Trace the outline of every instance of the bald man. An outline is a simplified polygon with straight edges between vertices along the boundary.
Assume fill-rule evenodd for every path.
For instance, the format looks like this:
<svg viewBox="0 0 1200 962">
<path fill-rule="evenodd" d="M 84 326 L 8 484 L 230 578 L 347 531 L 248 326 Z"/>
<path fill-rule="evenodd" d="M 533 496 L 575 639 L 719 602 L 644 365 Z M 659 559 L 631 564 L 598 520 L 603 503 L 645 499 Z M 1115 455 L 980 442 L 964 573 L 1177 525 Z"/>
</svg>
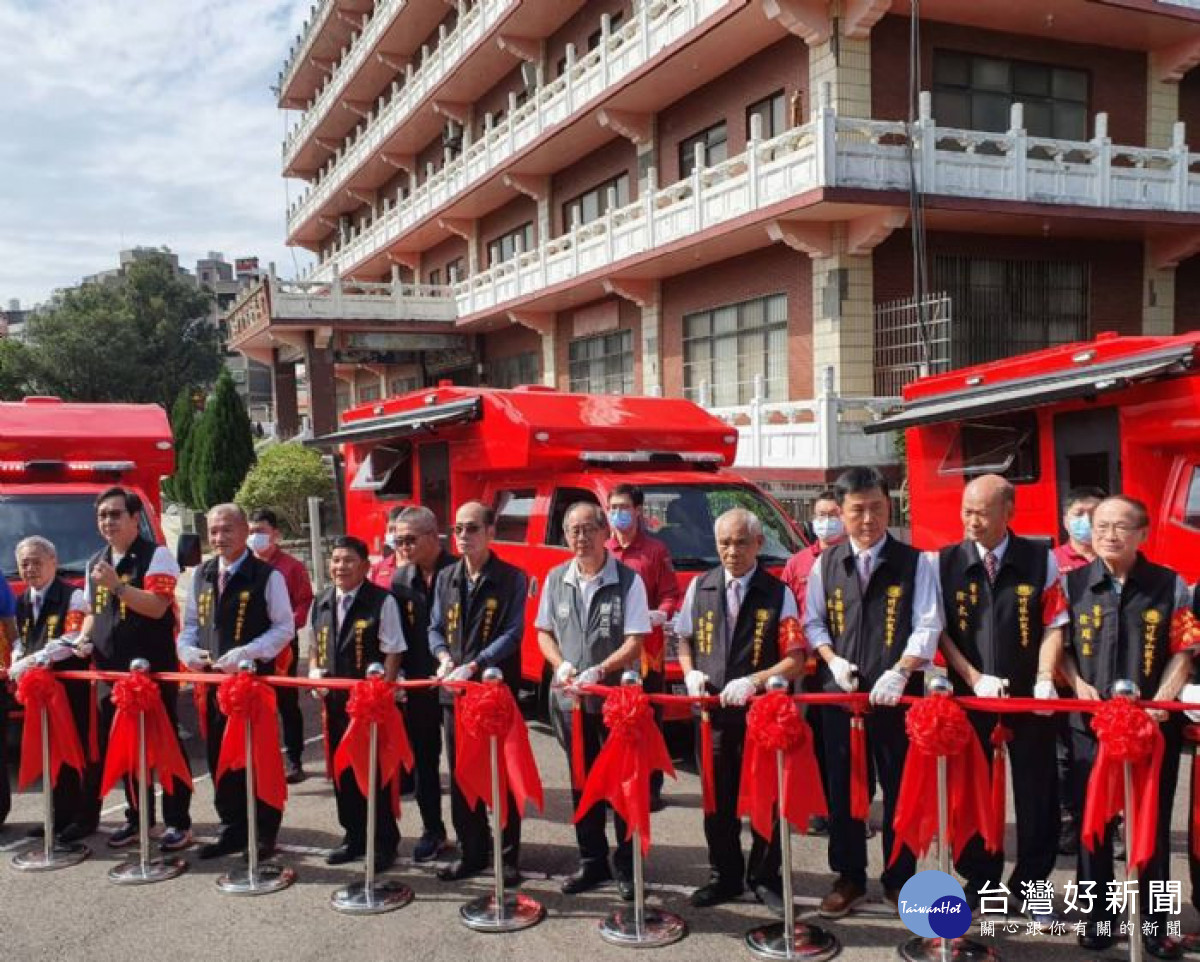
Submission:
<svg viewBox="0 0 1200 962">
<path fill-rule="evenodd" d="M 1014 534 L 1009 528 L 1015 509 L 1015 488 L 1005 478 L 992 474 L 973 479 L 964 489 L 961 511 L 965 539 L 939 552 L 939 581 L 946 625 L 941 644 L 957 694 L 994 698 L 1006 695 L 1047 699 L 1057 697 L 1052 678 L 1062 650 L 1063 626 L 1069 621 L 1056 562 L 1049 548 Z M 1014 714 L 1002 719 L 1013 735 L 1010 745 L 1017 826 L 1017 859 L 1008 883 L 1014 905 L 1019 908 L 1023 887 L 1048 879 L 1056 861 L 1059 821 L 1055 723 L 1052 718 L 1033 714 Z M 1004 854 L 987 852 L 978 835 L 967 844 L 955 866 L 966 879 L 967 901 L 975 905 L 982 889 L 997 890 L 1004 867 Z M 970 712 L 986 755 L 992 755 L 991 734 L 999 718 L 995 713 Z M 1055 918 L 1031 913 L 1031 920 L 1049 925 Z"/>
</svg>

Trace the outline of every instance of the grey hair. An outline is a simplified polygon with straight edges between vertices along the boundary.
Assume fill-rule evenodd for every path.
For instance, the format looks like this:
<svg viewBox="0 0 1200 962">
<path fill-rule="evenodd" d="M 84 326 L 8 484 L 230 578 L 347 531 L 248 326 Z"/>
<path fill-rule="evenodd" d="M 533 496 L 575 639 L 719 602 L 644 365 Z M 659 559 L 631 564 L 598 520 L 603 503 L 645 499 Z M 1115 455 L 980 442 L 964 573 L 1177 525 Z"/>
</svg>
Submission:
<svg viewBox="0 0 1200 962">
<path fill-rule="evenodd" d="M 420 505 L 412 505 L 404 508 L 395 518 L 395 522 L 412 525 L 424 534 L 438 534 L 438 524 L 436 516 L 430 508 Z"/>
<path fill-rule="evenodd" d="M 49 557 L 57 559 L 57 553 L 55 545 L 48 539 L 39 535 L 31 535 L 23 539 L 16 545 L 15 554 L 18 559 L 22 551 L 26 549 L 34 549 L 41 552 Z"/>
<path fill-rule="evenodd" d="M 588 511 L 597 527 L 607 531 L 608 525 L 607 517 L 602 507 L 595 502 L 579 500 L 569 506 L 563 517 L 563 529 L 565 534 L 571 516 L 578 510 L 584 510 Z"/>
<path fill-rule="evenodd" d="M 734 507 L 721 514 L 714 523 L 714 538 L 719 528 L 723 522 L 734 523 L 745 527 L 752 538 L 761 538 L 764 534 L 761 519 L 754 513 L 743 507 Z"/>
<path fill-rule="evenodd" d="M 241 523 L 248 526 L 249 522 L 248 517 L 242 507 L 233 502 L 228 502 L 215 505 L 207 511 L 206 518 L 210 519 L 215 516 L 223 514 L 231 515 L 238 519 Z"/>
</svg>

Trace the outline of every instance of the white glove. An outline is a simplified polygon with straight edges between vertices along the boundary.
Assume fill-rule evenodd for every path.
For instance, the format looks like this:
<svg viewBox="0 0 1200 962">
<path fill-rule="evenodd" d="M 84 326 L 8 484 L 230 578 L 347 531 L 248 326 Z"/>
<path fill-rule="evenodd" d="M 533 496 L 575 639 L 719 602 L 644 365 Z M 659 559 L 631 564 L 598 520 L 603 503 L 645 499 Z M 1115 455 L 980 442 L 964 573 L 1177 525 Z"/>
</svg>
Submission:
<svg viewBox="0 0 1200 962">
<path fill-rule="evenodd" d="M 77 639 L 74 644 L 75 651 L 80 657 L 85 658 L 90 657 L 94 649 L 94 647 L 90 640 Z"/>
<path fill-rule="evenodd" d="M 217 669 L 225 673 L 232 674 L 239 670 L 239 663 L 247 658 L 246 650 L 245 646 L 241 646 L 232 649 L 223 655 L 216 661 L 215 666 Z"/>
<path fill-rule="evenodd" d="M 554 684 L 559 687 L 564 687 L 570 682 L 572 675 L 576 672 L 574 667 L 570 662 L 563 660 L 555 671 Z"/>
<path fill-rule="evenodd" d="M 720 694 L 721 705 L 727 707 L 743 707 L 755 693 L 757 689 L 755 684 L 749 677 L 739 677 L 728 682 Z"/>
<path fill-rule="evenodd" d="M 36 664 L 36 654 L 31 654 L 16 660 L 9 666 L 8 673 L 10 680 L 14 681 L 18 680 L 23 673 Z"/>
<path fill-rule="evenodd" d="M 657 628 L 663 626 L 667 621 L 667 615 L 663 611 L 656 609 L 649 610 L 649 620 L 652 628 Z"/>
<path fill-rule="evenodd" d="M 857 667 L 844 658 L 837 656 L 827 665 L 836 684 L 845 692 L 853 692 L 858 689 L 859 681 L 857 675 Z"/>
<path fill-rule="evenodd" d="M 53 663 L 61 662 L 76 655 L 75 649 L 69 642 L 61 640 L 50 641 L 43 649 L 43 652 L 49 660 Z"/>
<path fill-rule="evenodd" d="M 869 702 L 873 705 L 888 707 L 893 707 L 898 704 L 908 683 L 908 679 L 896 669 L 889 669 L 878 678 L 869 695 Z"/>
<path fill-rule="evenodd" d="M 1053 682 L 1049 680 L 1036 681 L 1033 691 L 1033 695 L 1035 699 L 1046 700 L 1057 698 L 1057 692 Z M 1035 711 L 1034 714 L 1044 716 L 1048 716 L 1054 713 L 1050 711 Z"/>
<path fill-rule="evenodd" d="M 694 697 L 698 697 L 703 696 L 706 692 L 706 687 L 709 679 L 707 675 L 699 670 L 694 669 L 687 672 L 684 678 L 685 687 L 688 695 Z"/>
<path fill-rule="evenodd" d="M 455 671 L 455 666 L 452 659 L 448 656 L 440 660 L 436 673 L 436 678 L 440 680 L 445 679 Z"/>
<path fill-rule="evenodd" d="M 178 650 L 178 658 L 190 671 L 202 671 L 210 666 L 209 652 L 198 647 L 185 645 Z"/>
<path fill-rule="evenodd" d="M 1007 687 L 1007 681 L 996 676 L 983 674 L 973 687 L 974 694 L 981 698 L 999 698 L 1005 695 Z"/>
<path fill-rule="evenodd" d="M 308 676 L 310 680 L 319 680 L 325 677 L 325 672 L 321 667 L 313 666 L 309 668 Z M 309 689 L 310 696 L 316 699 L 324 699 L 328 694 L 329 690 L 322 688 Z"/>
<path fill-rule="evenodd" d="M 577 686 L 594 685 L 598 684 L 603 680 L 604 674 L 603 670 L 598 666 L 592 666 L 579 673 L 574 679 L 574 684 Z"/>
<path fill-rule="evenodd" d="M 470 665 L 464 665 L 453 669 L 447 676 L 447 680 L 451 682 L 463 682 L 468 681 L 474 676 L 474 668 Z"/>
<path fill-rule="evenodd" d="M 1187 684 L 1182 688 L 1177 700 L 1181 702 L 1200 703 L 1200 684 Z M 1200 722 L 1200 710 L 1195 711 L 1186 711 L 1185 713 L 1189 720 L 1195 722 Z"/>
<path fill-rule="evenodd" d="M 676 635 L 677 627 L 677 620 L 678 616 L 677 615 L 665 620 L 663 627 L 664 633 L 672 635 Z"/>
</svg>

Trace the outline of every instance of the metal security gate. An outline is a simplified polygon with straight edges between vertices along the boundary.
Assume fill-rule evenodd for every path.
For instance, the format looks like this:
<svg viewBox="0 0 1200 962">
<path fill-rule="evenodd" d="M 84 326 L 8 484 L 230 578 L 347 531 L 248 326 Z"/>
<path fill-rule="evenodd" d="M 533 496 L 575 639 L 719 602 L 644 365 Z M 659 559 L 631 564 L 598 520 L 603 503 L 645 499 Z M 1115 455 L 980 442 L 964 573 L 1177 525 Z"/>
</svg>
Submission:
<svg viewBox="0 0 1200 962">
<path fill-rule="evenodd" d="M 943 293 L 929 296 L 923 302 L 910 298 L 881 303 L 875 306 L 874 329 L 875 395 L 879 397 L 898 397 L 903 387 L 925 373 L 942 373 L 950 369 L 951 351 L 951 299 Z"/>
</svg>

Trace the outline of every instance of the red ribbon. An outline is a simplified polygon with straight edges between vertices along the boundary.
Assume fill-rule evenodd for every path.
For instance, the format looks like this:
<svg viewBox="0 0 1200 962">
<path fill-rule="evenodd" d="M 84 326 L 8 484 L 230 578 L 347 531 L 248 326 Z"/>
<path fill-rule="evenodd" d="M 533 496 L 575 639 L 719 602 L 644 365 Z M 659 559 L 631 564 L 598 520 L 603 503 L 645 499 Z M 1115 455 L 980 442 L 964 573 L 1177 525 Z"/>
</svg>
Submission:
<svg viewBox="0 0 1200 962">
<path fill-rule="evenodd" d="M 255 793 L 258 799 L 277 809 L 283 809 L 287 796 L 287 790 L 282 757 L 278 747 L 279 737 L 275 695 L 270 685 L 254 674 L 238 672 L 221 682 L 217 692 L 218 706 L 228 719 L 220 750 L 215 782 L 219 782 L 226 773 L 246 768 L 246 724 L 252 724 L 252 745 L 255 773 Z"/>
<path fill-rule="evenodd" d="M 910 742 L 893 823 L 895 838 L 889 864 L 894 864 L 904 844 L 920 857 L 927 850 L 938 829 L 937 780 L 937 761 L 940 756 L 947 758 L 947 776 L 949 827 L 954 855 L 958 857 L 966 843 L 976 834 L 982 835 L 985 847 L 991 851 L 999 851 L 1001 842 L 993 838 L 988 816 L 988 768 L 981 744 L 963 709 L 949 697 L 933 697 L 920 700 L 909 709 L 905 723 Z"/>
<path fill-rule="evenodd" d="M 504 684 L 467 682 L 455 702 L 455 742 L 456 756 L 454 776 L 467 804 L 472 808 L 483 802 L 488 808 L 492 808 L 490 741 L 493 736 L 499 740 L 498 755 L 502 827 L 508 825 L 508 796 L 512 794 L 519 812 L 523 812 L 531 801 L 540 812 L 544 804 L 542 784 L 530 743 L 527 728 L 510 689 Z"/>
<path fill-rule="evenodd" d="M 851 800 L 850 804 L 851 816 L 854 820 L 866 821 L 869 816 L 870 800 L 868 786 L 868 774 L 865 725 L 861 711 L 855 711 L 850 718 L 850 776 Z"/>
<path fill-rule="evenodd" d="M 990 817 L 990 837 L 998 844 L 1004 837 L 1006 821 L 1007 789 L 1007 772 L 1008 744 L 1014 738 L 1012 730 L 1003 725 L 1002 720 L 998 718 L 990 736 L 990 740 L 993 750 L 991 772 Z"/>
<path fill-rule="evenodd" d="M 812 731 L 787 692 L 772 692 L 754 700 L 747 714 L 747 728 L 737 809 L 739 816 L 749 815 L 752 828 L 763 839 L 770 840 L 774 832 L 775 806 L 780 803 L 780 815 L 800 831 L 806 831 L 810 815 L 826 815 L 827 808 L 813 747 Z M 784 756 L 784 797 L 780 802 L 777 755 L 781 751 Z"/>
<path fill-rule="evenodd" d="M 713 767 L 713 747 L 711 718 L 708 711 L 701 711 L 700 725 L 700 754 L 702 798 L 703 810 L 705 815 L 715 814 L 716 810 L 715 789 L 715 777 Z"/>
<path fill-rule="evenodd" d="M 674 769 L 661 732 L 654 721 L 649 699 L 640 686 L 632 685 L 609 690 L 603 708 L 603 718 L 610 734 L 589 773 L 574 820 L 578 822 L 598 801 L 607 800 L 627 824 L 627 838 L 631 838 L 635 830 L 640 833 L 642 853 L 649 851 L 651 840 L 649 809 L 649 782 L 652 771 L 661 770 L 675 778 Z"/>
<path fill-rule="evenodd" d="M 84 765 L 83 751 L 64 687 L 49 668 L 32 667 L 22 673 L 17 684 L 16 698 L 26 709 L 22 740 L 18 786 L 24 788 L 43 775 L 48 775 L 51 785 L 56 787 L 61 767 L 66 765 L 81 773 Z M 48 725 L 50 773 L 44 773 L 42 762 L 42 712 L 44 708 Z"/>
<path fill-rule="evenodd" d="M 372 724 L 377 726 L 377 759 L 383 786 L 393 785 L 391 802 L 394 815 L 400 815 L 398 786 L 401 767 L 408 772 L 413 768 L 413 755 L 404 723 L 394 700 L 394 689 L 391 683 L 379 678 L 370 678 L 360 682 L 351 692 L 346 709 L 350 722 L 334 756 L 335 775 L 339 778 L 347 768 L 352 768 L 359 788 L 365 797 L 369 792 L 370 766 L 370 733 Z"/>
<path fill-rule="evenodd" d="M 1193 856 L 1200 859 L 1200 766 L 1194 756 L 1192 768 L 1192 809 L 1190 817 L 1190 849 Z M 1184 727 L 1183 733 L 1185 738 L 1195 745 L 1200 745 L 1200 725 L 1191 724 Z M 1200 754 L 1200 746 L 1194 752 Z"/>
<path fill-rule="evenodd" d="M 138 743 L 138 716 L 144 717 L 147 772 L 155 771 L 165 793 L 172 794 L 177 785 L 192 787 L 191 774 L 163 703 L 158 685 L 147 674 L 135 672 L 116 681 L 113 686 L 112 701 L 115 709 L 99 794 L 103 797 L 122 776 L 137 777 L 140 769 Z"/>
<path fill-rule="evenodd" d="M 1134 792 L 1134 811 L 1126 815 L 1134 818 L 1134 837 L 1127 840 L 1129 858 L 1136 870 L 1144 867 L 1155 852 L 1160 773 L 1165 741 L 1158 725 L 1142 708 L 1124 699 L 1113 699 L 1103 703 L 1093 716 L 1091 725 L 1099 741 L 1099 747 L 1088 782 L 1081 836 L 1084 845 L 1091 851 L 1104 836 L 1109 823 L 1124 810 L 1124 764 L 1131 763 Z"/>
<path fill-rule="evenodd" d="M 198 720 L 199 733 L 202 740 L 207 741 L 209 725 L 208 716 L 208 696 L 207 689 L 202 683 L 193 683 L 192 692 L 193 700 Z"/>
</svg>

